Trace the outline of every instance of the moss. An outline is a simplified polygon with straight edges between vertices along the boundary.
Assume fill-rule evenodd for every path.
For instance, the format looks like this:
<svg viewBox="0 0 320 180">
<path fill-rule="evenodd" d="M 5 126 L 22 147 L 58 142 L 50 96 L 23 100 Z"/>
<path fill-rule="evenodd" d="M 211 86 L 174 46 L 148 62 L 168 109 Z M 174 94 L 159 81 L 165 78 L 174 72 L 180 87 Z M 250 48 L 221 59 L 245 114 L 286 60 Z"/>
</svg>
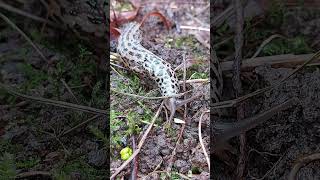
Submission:
<svg viewBox="0 0 320 180">
<path fill-rule="evenodd" d="M 287 53 L 300 54 L 310 53 L 313 51 L 312 50 L 306 42 L 305 37 L 301 36 L 298 36 L 296 37 L 284 40 L 282 39 L 276 39 L 272 41 L 263 48 L 261 55 L 271 56 L 272 55 L 289 54 Z"/>
<path fill-rule="evenodd" d="M 15 159 L 14 155 L 9 153 L 5 152 L 1 158 L 0 156 L 0 178 L 1 180 L 10 179 L 14 179 L 14 178 L 17 174 L 16 168 Z"/>
</svg>

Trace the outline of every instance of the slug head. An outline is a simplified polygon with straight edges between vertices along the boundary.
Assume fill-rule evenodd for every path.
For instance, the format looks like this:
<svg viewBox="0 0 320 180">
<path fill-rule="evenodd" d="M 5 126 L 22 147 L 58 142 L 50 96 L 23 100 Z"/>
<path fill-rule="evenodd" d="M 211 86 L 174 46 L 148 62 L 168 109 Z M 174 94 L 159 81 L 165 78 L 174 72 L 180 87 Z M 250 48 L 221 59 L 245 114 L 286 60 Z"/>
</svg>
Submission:
<svg viewBox="0 0 320 180">
<path fill-rule="evenodd" d="M 165 105 L 170 112 L 170 116 L 168 120 L 168 121 L 170 124 L 173 119 L 175 114 L 175 112 L 177 108 L 176 103 L 176 99 L 174 98 L 170 98 L 166 100 L 165 101 Z"/>
</svg>

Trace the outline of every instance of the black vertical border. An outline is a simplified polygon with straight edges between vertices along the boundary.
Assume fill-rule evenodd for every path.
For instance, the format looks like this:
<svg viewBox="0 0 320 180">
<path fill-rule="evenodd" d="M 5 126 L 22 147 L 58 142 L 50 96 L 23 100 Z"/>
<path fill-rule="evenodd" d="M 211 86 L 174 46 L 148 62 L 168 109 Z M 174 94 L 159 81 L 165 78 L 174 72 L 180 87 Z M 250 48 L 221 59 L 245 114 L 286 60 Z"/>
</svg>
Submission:
<svg viewBox="0 0 320 180">
<path fill-rule="evenodd" d="M 106 101 L 108 101 L 106 109 L 108 111 L 108 115 L 105 118 L 106 123 L 103 123 L 106 125 L 105 130 L 105 134 L 108 139 L 110 139 L 110 114 L 109 116 L 110 108 L 110 59 L 109 61 L 110 53 L 110 0 L 103 0 L 103 6 L 104 22 L 106 29 L 106 33 L 105 38 L 107 42 L 106 41 L 105 55 L 102 60 L 103 61 L 99 61 L 105 64 L 101 66 L 107 67 L 105 69 L 106 76 L 105 74 L 105 83 L 106 97 Z M 106 179 L 110 179 L 110 146 L 109 144 L 107 150 L 106 148 L 107 158 L 106 165 L 105 167 L 107 171 L 107 175 Z"/>
<path fill-rule="evenodd" d="M 210 163 L 211 167 L 213 165 L 212 158 L 212 153 L 213 147 L 212 145 L 214 140 L 213 138 L 212 121 L 212 115 L 211 113 L 213 109 L 211 108 L 212 106 L 213 100 L 212 95 L 213 97 L 212 90 L 212 68 L 211 70 L 213 60 L 213 56 L 212 52 L 213 42 L 214 41 L 213 36 L 214 27 L 212 25 L 214 14 L 213 9 L 215 1 L 216 0 L 210 0 L 210 144 Z M 214 178 L 213 177 L 213 169 L 214 168 L 210 167 L 210 179 Z"/>
<path fill-rule="evenodd" d="M 213 122 L 213 116 L 212 112 L 213 112 L 212 104 L 215 102 L 213 96 L 214 98 L 213 89 L 212 91 L 213 85 L 214 73 L 212 67 L 214 66 L 213 63 L 214 59 L 213 49 L 212 49 L 214 42 L 214 36 L 213 36 L 215 29 L 215 27 L 213 27 L 214 14 L 214 5 L 216 1 L 217 0 L 210 0 L 210 141 L 209 145 L 210 143 L 209 149 L 210 147 L 210 179 L 213 179 L 214 172 L 213 161 L 213 155 L 214 141 Z"/>
</svg>

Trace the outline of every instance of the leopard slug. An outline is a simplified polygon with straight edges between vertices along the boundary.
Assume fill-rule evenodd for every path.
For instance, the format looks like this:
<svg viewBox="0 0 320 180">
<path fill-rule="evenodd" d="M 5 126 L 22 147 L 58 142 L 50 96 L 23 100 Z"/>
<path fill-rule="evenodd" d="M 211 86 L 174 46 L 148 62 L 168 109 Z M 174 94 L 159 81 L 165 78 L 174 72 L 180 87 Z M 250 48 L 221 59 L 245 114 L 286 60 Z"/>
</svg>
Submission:
<svg viewBox="0 0 320 180">
<path fill-rule="evenodd" d="M 169 63 L 157 56 L 153 53 L 146 49 L 141 45 L 142 37 L 141 31 L 139 28 L 140 24 L 132 22 L 125 25 L 125 27 L 121 30 L 121 34 L 118 40 L 117 50 L 122 58 L 126 59 L 130 69 L 136 72 L 146 74 L 150 77 L 155 81 L 160 89 L 162 96 L 173 96 L 179 94 L 179 89 L 178 80 L 176 76 L 174 71 Z M 177 100 L 175 97 L 171 97 L 165 103 L 171 113 L 170 115 L 169 122 L 173 119 L 176 109 L 177 104 Z"/>
</svg>

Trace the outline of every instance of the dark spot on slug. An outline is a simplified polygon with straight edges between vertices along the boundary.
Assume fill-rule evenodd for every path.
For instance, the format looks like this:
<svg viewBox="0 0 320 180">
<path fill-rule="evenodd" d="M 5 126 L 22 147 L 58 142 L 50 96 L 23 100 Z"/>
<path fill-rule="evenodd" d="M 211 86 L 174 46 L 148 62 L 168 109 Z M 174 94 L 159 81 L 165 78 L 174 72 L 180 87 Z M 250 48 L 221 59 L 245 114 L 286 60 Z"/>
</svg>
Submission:
<svg viewBox="0 0 320 180">
<path fill-rule="evenodd" d="M 128 49 L 126 48 L 124 48 L 124 51 L 128 51 Z"/>
<path fill-rule="evenodd" d="M 128 46 L 131 46 L 133 44 L 129 43 L 128 42 Z"/>
<path fill-rule="evenodd" d="M 129 51 L 129 55 L 133 56 L 135 54 L 131 51 Z"/>
<path fill-rule="evenodd" d="M 141 54 L 137 53 L 136 56 L 137 58 L 141 58 L 143 56 Z"/>
</svg>

